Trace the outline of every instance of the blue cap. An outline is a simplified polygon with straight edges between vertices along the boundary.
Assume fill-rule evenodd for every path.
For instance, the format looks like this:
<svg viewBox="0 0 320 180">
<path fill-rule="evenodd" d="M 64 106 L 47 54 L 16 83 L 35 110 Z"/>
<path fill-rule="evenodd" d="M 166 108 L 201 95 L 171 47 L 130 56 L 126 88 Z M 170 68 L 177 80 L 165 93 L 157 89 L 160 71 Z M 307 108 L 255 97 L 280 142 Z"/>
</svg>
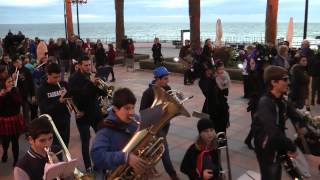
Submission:
<svg viewBox="0 0 320 180">
<path fill-rule="evenodd" d="M 154 77 L 157 78 L 161 78 L 161 77 L 169 75 L 169 71 L 163 66 L 161 66 L 157 68 L 154 70 Z"/>
</svg>

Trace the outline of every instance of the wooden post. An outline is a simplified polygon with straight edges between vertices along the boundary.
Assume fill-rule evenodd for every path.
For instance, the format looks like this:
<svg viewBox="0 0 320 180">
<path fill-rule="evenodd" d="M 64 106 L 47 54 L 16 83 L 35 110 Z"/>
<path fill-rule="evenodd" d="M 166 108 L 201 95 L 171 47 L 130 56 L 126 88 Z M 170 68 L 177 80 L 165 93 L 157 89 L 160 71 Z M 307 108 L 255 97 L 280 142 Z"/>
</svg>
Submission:
<svg viewBox="0 0 320 180">
<path fill-rule="evenodd" d="M 190 26 L 191 50 L 195 52 L 201 48 L 200 35 L 200 10 L 200 0 L 189 0 L 189 10 Z"/>
<path fill-rule="evenodd" d="M 265 43 L 270 43 L 274 44 L 276 43 L 277 33 L 277 22 L 278 8 L 279 0 L 267 0 L 266 14 L 266 18 L 265 27 L 266 28 L 265 33 Z"/>
</svg>

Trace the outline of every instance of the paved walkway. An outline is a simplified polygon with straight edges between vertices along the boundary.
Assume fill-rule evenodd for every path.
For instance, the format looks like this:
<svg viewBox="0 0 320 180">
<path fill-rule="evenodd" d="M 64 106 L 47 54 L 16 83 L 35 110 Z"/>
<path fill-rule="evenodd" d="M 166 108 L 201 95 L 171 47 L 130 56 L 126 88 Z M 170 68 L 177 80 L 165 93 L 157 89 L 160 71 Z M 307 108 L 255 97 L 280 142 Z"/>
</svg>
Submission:
<svg viewBox="0 0 320 180">
<path fill-rule="evenodd" d="M 229 98 L 231 125 L 227 132 L 229 137 L 229 141 L 232 175 L 233 179 L 237 179 L 241 176 L 248 170 L 259 172 L 257 162 L 254 153 L 247 148 L 243 143 L 243 141 L 248 132 L 250 125 L 249 113 L 246 112 L 246 100 L 242 99 L 242 84 L 237 83 L 233 83 L 230 89 L 230 93 Z M 179 116 L 173 119 L 171 127 L 169 132 L 168 139 L 170 150 L 171 158 L 178 173 L 182 179 L 188 179 L 179 172 L 179 167 L 186 149 L 194 142 L 198 133 L 196 128 L 197 118 L 187 118 Z M 136 112 L 139 109 L 142 92 L 146 89 L 153 76 L 150 71 L 146 71 L 126 72 L 124 67 L 119 66 L 115 67 L 115 71 L 117 82 L 114 83 L 115 87 L 129 87 L 137 97 L 138 101 L 137 100 Z M 183 86 L 183 76 L 175 73 L 170 78 L 170 85 L 175 89 L 181 90 L 186 96 L 194 95 L 194 98 L 186 102 L 185 106 L 191 114 L 194 111 L 201 111 L 204 100 L 204 98 L 200 90 L 197 85 L 189 86 Z M 71 153 L 74 158 L 78 158 L 80 169 L 83 169 L 81 154 L 81 148 L 79 134 L 72 117 L 70 143 L 69 148 Z M 8 163 L 0 163 L 0 180 L 12 180 L 12 155 L 10 151 Z M 309 179 L 313 180 L 320 179 L 316 164 L 320 163 L 320 159 L 314 157 L 310 159 L 310 165 L 313 177 Z M 23 135 L 20 139 L 20 158 L 28 148 L 28 144 L 25 140 Z M 161 161 L 157 166 L 157 168 L 162 175 L 158 179 L 164 180 L 169 179 L 164 170 Z M 289 179 L 285 173 L 283 173 L 283 179 Z M 316 107 L 315 111 L 320 112 L 319 108 Z M 0 149 L 0 155 L 2 155 L 2 149 Z"/>
</svg>

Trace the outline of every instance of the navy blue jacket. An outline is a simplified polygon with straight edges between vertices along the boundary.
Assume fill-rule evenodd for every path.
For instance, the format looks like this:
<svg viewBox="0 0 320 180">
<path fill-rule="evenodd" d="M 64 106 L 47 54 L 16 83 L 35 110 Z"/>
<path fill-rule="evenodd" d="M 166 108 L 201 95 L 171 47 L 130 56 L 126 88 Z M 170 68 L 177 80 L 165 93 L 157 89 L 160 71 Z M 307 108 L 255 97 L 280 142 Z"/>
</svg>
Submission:
<svg viewBox="0 0 320 180">
<path fill-rule="evenodd" d="M 129 141 L 135 132 L 137 128 L 136 124 L 133 122 L 129 124 L 124 123 L 120 121 L 112 109 L 108 114 L 106 119 L 111 124 L 117 128 L 108 127 L 108 126 L 98 131 L 92 145 L 91 151 L 91 155 L 94 165 L 97 169 L 104 170 L 112 170 L 116 168 L 120 165 L 127 163 L 128 154 L 121 151 L 126 145 Z"/>
</svg>

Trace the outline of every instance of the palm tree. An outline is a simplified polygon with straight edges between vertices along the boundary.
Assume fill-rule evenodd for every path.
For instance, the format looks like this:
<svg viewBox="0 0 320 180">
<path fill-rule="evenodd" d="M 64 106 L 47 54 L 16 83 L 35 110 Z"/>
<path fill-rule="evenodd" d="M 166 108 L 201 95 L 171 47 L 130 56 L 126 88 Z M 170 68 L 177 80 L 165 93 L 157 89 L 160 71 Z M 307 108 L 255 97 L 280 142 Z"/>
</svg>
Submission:
<svg viewBox="0 0 320 180">
<path fill-rule="evenodd" d="M 200 0 L 189 0 L 189 9 L 190 27 L 191 48 L 194 52 L 195 51 L 201 48 L 200 39 Z"/>
<path fill-rule="evenodd" d="M 276 39 L 277 35 L 277 22 L 278 8 L 279 0 L 267 0 L 266 15 L 266 20 L 265 25 L 266 29 L 265 34 L 265 42 L 267 43 L 271 43 L 275 44 Z"/>
<path fill-rule="evenodd" d="M 67 38 L 70 39 L 70 37 L 74 34 L 73 29 L 72 14 L 71 4 L 71 0 L 65 0 L 65 17 L 66 15 L 65 19 L 67 31 Z"/>
<path fill-rule="evenodd" d="M 116 34 L 116 47 L 117 49 L 121 49 L 121 42 L 124 37 L 124 0 L 117 0 L 113 1 L 115 2 L 116 22 L 116 30 L 115 28 Z"/>
</svg>

